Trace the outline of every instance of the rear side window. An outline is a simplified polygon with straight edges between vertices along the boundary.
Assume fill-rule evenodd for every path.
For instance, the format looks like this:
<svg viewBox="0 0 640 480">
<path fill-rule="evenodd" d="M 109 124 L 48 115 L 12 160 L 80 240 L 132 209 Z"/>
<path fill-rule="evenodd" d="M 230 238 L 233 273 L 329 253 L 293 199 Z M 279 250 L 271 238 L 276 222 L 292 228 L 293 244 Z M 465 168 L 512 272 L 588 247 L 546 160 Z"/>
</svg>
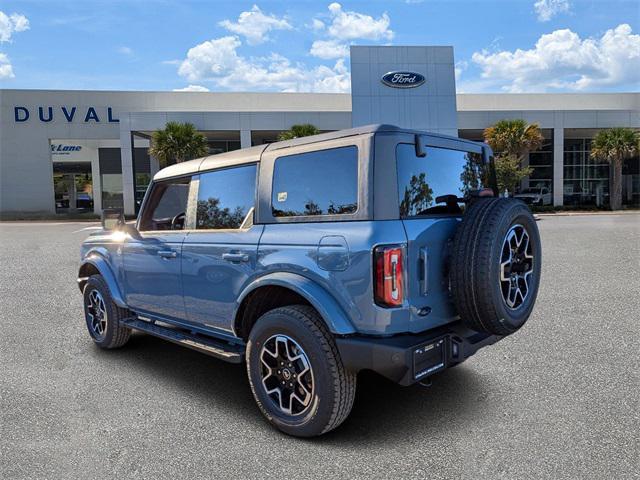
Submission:
<svg viewBox="0 0 640 480">
<path fill-rule="evenodd" d="M 462 214 L 463 198 L 468 197 L 472 191 L 481 189 L 488 185 L 488 170 L 484 166 L 481 154 L 450 149 L 431 147 L 426 147 L 426 156 L 417 158 L 414 144 L 399 144 L 396 150 L 399 200 L 401 218 L 433 214 Z"/>
<path fill-rule="evenodd" d="M 187 177 L 167 181 L 159 182 L 154 185 L 140 221 L 140 230 L 144 231 L 167 230 L 179 230 L 184 229 L 185 218 L 188 200 L 190 182 L 191 178 Z"/>
<path fill-rule="evenodd" d="M 351 214 L 357 212 L 358 182 L 358 150 L 356 146 L 349 146 L 281 157 L 275 160 L 272 199 L 272 213 L 274 217 L 309 216 Z"/>
<path fill-rule="evenodd" d="M 198 194 L 197 209 L 196 229 L 237 229 L 243 226 L 250 226 L 252 222 L 254 207 L 256 185 L 256 164 L 208 172 L 200 175 Z"/>
</svg>

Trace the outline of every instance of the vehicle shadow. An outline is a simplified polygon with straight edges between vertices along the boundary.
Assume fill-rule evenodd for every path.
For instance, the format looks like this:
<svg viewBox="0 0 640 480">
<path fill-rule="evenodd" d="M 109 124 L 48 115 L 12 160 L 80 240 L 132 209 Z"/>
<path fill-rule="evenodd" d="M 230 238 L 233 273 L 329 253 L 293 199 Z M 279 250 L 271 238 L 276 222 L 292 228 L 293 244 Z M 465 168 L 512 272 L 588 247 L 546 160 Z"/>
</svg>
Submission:
<svg viewBox="0 0 640 480">
<path fill-rule="evenodd" d="M 459 366 L 435 376 L 432 387 L 413 386 L 402 387 L 371 372 L 361 372 L 358 378 L 358 388 L 354 406 L 350 416 L 339 429 L 314 440 L 327 444 L 362 446 L 363 440 L 403 442 L 424 434 L 435 435 L 459 426 L 463 427 L 466 417 L 478 414 L 487 395 L 488 384 L 480 381 L 480 374 L 465 366 Z M 245 419 L 256 423 L 256 432 L 274 433 L 272 429 L 266 424 L 254 402 L 247 379 L 244 365 L 229 364 L 219 360 L 148 335 L 134 334 L 126 348 L 118 351 L 118 361 L 126 362 L 127 367 L 143 370 L 145 375 L 160 383 L 168 383 L 185 391 L 189 398 L 197 397 L 212 408 L 227 410 L 229 415 L 242 415 Z"/>
</svg>

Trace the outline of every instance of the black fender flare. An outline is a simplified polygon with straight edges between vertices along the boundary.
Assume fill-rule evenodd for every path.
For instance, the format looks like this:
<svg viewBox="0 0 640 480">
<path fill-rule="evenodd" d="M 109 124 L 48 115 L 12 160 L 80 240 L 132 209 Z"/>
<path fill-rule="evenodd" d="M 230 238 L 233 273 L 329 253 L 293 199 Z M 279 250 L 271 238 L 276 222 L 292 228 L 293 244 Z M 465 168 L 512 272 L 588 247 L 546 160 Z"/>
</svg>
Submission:
<svg viewBox="0 0 640 480">
<path fill-rule="evenodd" d="M 77 281 L 82 292 L 89 276 L 85 273 L 89 266 L 94 267 L 93 269 L 97 270 L 107 284 L 113 300 L 120 308 L 128 308 L 125 302 L 119 287 L 115 276 L 107 261 L 100 254 L 91 254 L 83 260 L 79 270 Z"/>
</svg>

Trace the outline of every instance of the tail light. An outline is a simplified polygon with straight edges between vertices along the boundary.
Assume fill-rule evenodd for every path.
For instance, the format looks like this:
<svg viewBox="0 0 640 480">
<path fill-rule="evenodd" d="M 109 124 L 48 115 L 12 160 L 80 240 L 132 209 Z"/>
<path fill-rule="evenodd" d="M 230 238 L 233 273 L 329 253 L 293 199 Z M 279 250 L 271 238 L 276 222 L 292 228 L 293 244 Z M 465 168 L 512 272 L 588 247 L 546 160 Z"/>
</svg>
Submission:
<svg viewBox="0 0 640 480">
<path fill-rule="evenodd" d="M 374 295 L 376 304 L 383 307 L 394 307 L 402 305 L 403 301 L 403 248 L 399 246 L 380 246 L 375 248 L 374 253 Z"/>
</svg>

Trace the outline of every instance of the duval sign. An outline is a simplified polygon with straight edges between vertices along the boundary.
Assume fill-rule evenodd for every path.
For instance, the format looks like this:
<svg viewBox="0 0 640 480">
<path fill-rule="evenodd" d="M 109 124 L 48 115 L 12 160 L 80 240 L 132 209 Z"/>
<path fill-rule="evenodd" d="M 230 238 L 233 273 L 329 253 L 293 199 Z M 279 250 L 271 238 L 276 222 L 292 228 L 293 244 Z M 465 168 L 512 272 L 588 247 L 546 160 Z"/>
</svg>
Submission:
<svg viewBox="0 0 640 480">
<path fill-rule="evenodd" d="M 40 106 L 31 108 L 24 106 L 14 106 L 14 119 L 16 123 L 21 123 L 26 122 L 31 118 L 37 119 L 41 122 L 46 123 L 52 122 L 56 118 L 71 124 L 74 120 L 86 123 L 118 123 L 119 119 L 114 117 L 112 107 L 107 107 L 102 109 L 91 106 L 87 107 L 67 106 L 61 106 L 57 107 L 49 106 Z"/>
<path fill-rule="evenodd" d="M 415 72 L 405 71 L 393 71 L 385 74 L 381 79 L 382 83 L 388 86 L 396 88 L 415 88 L 425 83 L 425 77 L 421 74 Z"/>
</svg>

